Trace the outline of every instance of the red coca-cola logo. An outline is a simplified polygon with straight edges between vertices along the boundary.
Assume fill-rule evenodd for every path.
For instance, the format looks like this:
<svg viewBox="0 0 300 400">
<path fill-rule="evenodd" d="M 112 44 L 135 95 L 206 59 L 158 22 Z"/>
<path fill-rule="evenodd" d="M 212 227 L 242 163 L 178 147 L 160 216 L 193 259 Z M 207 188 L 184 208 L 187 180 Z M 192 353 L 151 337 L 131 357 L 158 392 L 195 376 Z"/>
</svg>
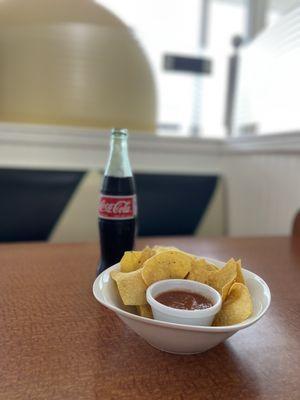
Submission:
<svg viewBox="0 0 300 400">
<path fill-rule="evenodd" d="M 135 196 L 110 196 L 101 194 L 100 198 L 99 207 L 99 217 L 105 219 L 131 219 L 135 217 L 136 213 L 136 200 Z"/>
</svg>

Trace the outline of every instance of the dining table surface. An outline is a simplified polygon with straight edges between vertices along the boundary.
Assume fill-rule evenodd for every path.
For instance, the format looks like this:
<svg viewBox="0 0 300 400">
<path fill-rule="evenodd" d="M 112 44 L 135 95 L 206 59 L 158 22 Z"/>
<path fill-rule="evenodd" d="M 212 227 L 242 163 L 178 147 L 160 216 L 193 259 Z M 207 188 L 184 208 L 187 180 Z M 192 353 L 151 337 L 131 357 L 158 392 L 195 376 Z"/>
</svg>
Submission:
<svg viewBox="0 0 300 400">
<path fill-rule="evenodd" d="M 195 355 L 175 355 L 162 352 L 153 348 L 121 322 L 117 316 L 96 301 L 91 292 L 99 256 L 99 247 L 97 243 L 36 243 L 0 244 L 0 400 L 82 400 L 126 400 L 145 399 L 234 400 L 245 399 L 300 400 L 300 238 L 284 237 L 228 238 L 176 237 L 154 237 L 137 239 L 136 248 L 142 248 L 147 245 L 171 245 L 192 253 L 225 261 L 232 257 L 242 259 L 243 265 L 263 278 L 270 287 L 272 299 L 270 308 L 262 319 L 247 329 L 240 331 L 225 342 L 204 353 Z"/>
</svg>

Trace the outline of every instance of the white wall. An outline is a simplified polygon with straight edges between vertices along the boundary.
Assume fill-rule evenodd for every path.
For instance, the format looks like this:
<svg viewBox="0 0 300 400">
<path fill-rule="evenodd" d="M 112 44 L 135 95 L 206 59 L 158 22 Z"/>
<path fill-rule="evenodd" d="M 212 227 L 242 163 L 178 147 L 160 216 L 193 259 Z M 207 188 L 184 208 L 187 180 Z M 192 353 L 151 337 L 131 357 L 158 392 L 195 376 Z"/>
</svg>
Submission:
<svg viewBox="0 0 300 400">
<path fill-rule="evenodd" d="M 242 235 L 246 236 L 257 235 L 274 235 L 289 234 L 291 231 L 291 225 L 296 211 L 300 209 L 300 156 L 293 154 L 253 154 L 249 155 L 234 155 L 227 160 L 226 175 L 228 202 L 228 230 L 231 235 Z"/>
</svg>

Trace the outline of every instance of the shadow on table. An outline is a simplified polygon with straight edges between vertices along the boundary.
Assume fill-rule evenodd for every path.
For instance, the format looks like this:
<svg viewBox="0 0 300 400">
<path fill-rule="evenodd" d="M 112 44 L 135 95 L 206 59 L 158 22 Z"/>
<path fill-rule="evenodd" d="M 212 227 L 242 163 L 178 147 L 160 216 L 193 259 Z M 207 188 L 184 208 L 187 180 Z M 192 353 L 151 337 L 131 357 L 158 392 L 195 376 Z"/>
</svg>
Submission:
<svg viewBox="0 0 300 400">
<path fill-rule="evenodd" d="M 117 342 L 113 339 L 107 347 L 107 355 L 101 354 L 101 359 L 105 358 L 110 365 L 109 370 L 114 373 L 113 393 L 109 394 L 118 397 L 127 393 L 134 398 L 155 399 L 199 399 L 203 400 L 218 399 L 257 399 L 259 395 L 259 377 L 253 367 L 253 363 L 247 363 L 247 357 L 243 359 L 228 341 L 205 353 L 194 355 L 175 355 L 162 352 L 153 348 L 135 334 L 124 327 L 122 334 L 122 340 L 118 341 L 118 348 L 113 349 L 110 345 Z M 96 394 L 100 393 L 104 396 L 102 384 L 96 380 L 94 389 Z M 101 376 L 101 370 L 98 375 Z"/>
<path fill-rule="evenodd" d="M 195 384 L 200 393 L 213 393 L 215 398 L 220 399 L 226 398 L 238 399 L 246 398 L 247 400 L 258 397 L 259 391 L 259 378 L 253 367 L 240 357 L 238 352 L 231 346 L 230 342 L 225 342 L 206 352 L 198 355 L 176 356 L 164 353 L 163 357 L 166 357 L 168 365 L 165 366 L 169 369 L 174 368 L 175 379 L 181 382 L 184 395 L 188 395 L 189 391 L 194 394 Z"/>
</svg>

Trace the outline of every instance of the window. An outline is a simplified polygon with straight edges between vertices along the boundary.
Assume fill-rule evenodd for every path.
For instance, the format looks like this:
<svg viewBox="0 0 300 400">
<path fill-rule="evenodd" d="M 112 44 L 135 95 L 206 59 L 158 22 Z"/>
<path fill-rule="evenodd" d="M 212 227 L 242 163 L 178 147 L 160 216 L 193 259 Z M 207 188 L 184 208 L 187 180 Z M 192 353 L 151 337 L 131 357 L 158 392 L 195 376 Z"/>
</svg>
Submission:
<svg viewBox="0 0 300 400">
<path fill-rule="evenodd" d="M 225 116 L 225 105 L 227 86 L 227 82 L 229 63 L 229 58 L 233 51 L 232 39 L 236 36 L 244 37 L 245 19 L 245 6 L 243 2 L 218 1 L 214 0 L 211 4 L 209 31 L 209 51 L 213 60 L 214 68 L 213 74 L 204 81 L 203 96 L 203 105 L 202 114 L 204 130 L 203 131 L 203 136 L 215 136 L 220 137 L 225 136 L 224 118 Z"/>
<path fill-rule="evenodd" d="M 240 62 L 238 89 L 236 99 L 233 131 L 235 135 L 255 135 L 278 134 L 298 131 L 300 126 L 299 103 L 299 84 L 300 50 L 299 46 L 300 36 L 300 7 L 295 7 L 288 13 L 283 7 L 283 2 L 276 0 L 276 7 L 268 10 L 269 15 L 268 28 L 261 32 L 243 52 Z M 278 13 L 277 21 L 272 24 L 272 15 L 274 17 Z"/>
<path fill-rule="evenodd" d="M 202 0 L 128 0 L 124 1 L 116 0 L 99 0 L 100 3 L 110 9 L 132 28 L 142 44 L 149 58 L 154 72 L 158 94 L 158 133 L 184 136 L 195 134 L 193 127 L 196 123 L 200 128 L 198 134 L 207 137 L 221 137 L 225 135 L 224 122 L 225 101 L 227 84 L 227 72 L 229 55 L 232 51 L 231 40 L 234 35 L 242 35 L 244 30 L 244 2 L 238 2 L 215 0 L 210 0 L 210 11 L 208 15 L 208 47 L 201 50 L 200 39 Z M 167 71 L 163 68 L 163 60 L 164 54 L 173 54 L 193 56 L 202 56 L 210 58 L 213 63 L 212 73 L 208 75 L 198 75 L 187 73 Z"/>
</svg>

